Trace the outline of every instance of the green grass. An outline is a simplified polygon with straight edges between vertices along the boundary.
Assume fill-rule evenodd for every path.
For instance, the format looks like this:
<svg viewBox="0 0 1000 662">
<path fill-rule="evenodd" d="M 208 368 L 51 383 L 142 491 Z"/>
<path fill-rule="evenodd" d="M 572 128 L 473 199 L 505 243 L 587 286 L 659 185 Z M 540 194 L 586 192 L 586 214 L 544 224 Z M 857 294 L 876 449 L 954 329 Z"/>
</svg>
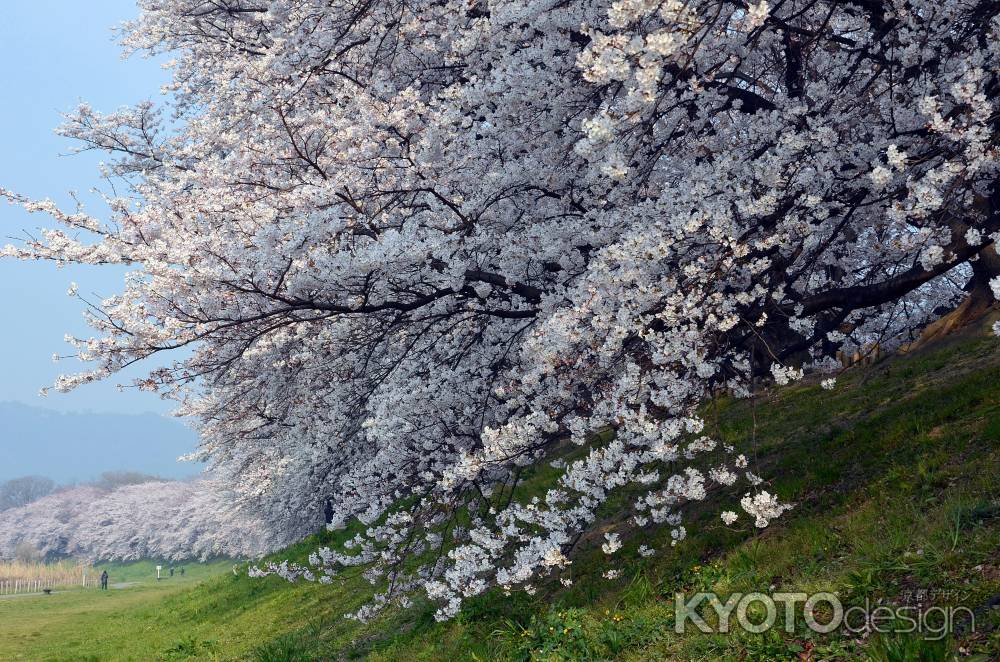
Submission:
<svg viewBox="0 0 1000 662">
<path fill-rule="evenodd" d="M 105 591 L 92 587 L 57 591 L 51 595 L 25 595 L 0 598 L 0 660 L 37 659 L 66 660 L 151 659 L 143 653 L 151 646 L 166 648 L 180 635 L 160 626 L 162 621 L 161 606 L 175 596 L 197 592 L 207 579 L 217 577 L 231 566 L 228 561 L 185 565 L 185 575 L 156 582 L 154 561 L 143 561 L 129 564 L 104 564 L 95 569 L 93 579 L 107 567 L 111 584 L 128 583 L 130 587 Z"/>
<path fill-rule="evenodd" d="M 156 565 L 162 566 L 160 584 L 167 586 L 173 584 L 200 580 L 216 576 L 233 565 L 230 561 L 222 560 L 205 563 L 190 562 L 186 563 L 171 563 L 167 561 L 142 560 L 137 562 L 119 563 L 104 563 L 95 565 L 95 573 L 92 578 L 97 578 L 102 570 L 107 570 L 109 574 L 109 584 L 130 583 L 134 582 L 143 584 L 156 582 Z M 174 577 L 169 577 L 169 570 L 172 565 L 176 571 Z M 181 567 L 185 572 L 184 576 L 179 575 Z"/>
<path fill-rule="evenodd" d="M 263 661 L 334 659 L 409 660 L 826 660 L 951 660 L 959 646 L 981 659 L 1000 659 L 999 610 L 985 607 L 1000 591 L 1000 342 L 977 329 L 938 345 L 846 374 L 832 393 L 811 382 L 762 394 L 756 405 L 757 428 L 754 432 L 749 402 L 720 400 L 704 409 L 710 433 L 758 457 L 759 473 L 772 480 L 766 488 L 797 506 L 764 531 L 727 529 L 718 518 L 718 503 L 690 512 L 688 541 L 670 548 L 668 530 L 625 530 L 625 576 L 612 582 L 599 577 L 603 555 L 590 544 L 573 557 L 574 586 L 544 585 L 535 596 L 490 593 L 469 601 L 458 618 L 446 623 L 434 623 L 430 604 L 392 613 L 365 626 L 341 617 L 361 605 L 372 589 L 358 577 L 330 586 L 234 576 L 228 563 L 188 567 L 188 576 L 158 583 L 150 581 L 152 562 L 111 568 L 112 581 L 141 581 L 132 588 L 102 594 L 92 590 L 0 601 L 0 660 L 108 660 L 245 659 Z M 860 638 L 843 631 L 820 636 L 801 627 L 792 633 L 673 634 L 675 591 L 835 591 L 847 606 L 876 602 L 895 605 L 922 593 L 930 604 L 968 607 L 976 612 L 977 628 L 936 643 L 903 636 Z M 317 543 L 336 542 L 344 533 L 323 533 L 274 557 L 302 560 Z M 547 467 L 530 476 L 522 490 L 540 492 L 554 474 Z M 644 560 L 635 552 L 640 542 L 656 546 L 659 554 Z"/>
</svg>

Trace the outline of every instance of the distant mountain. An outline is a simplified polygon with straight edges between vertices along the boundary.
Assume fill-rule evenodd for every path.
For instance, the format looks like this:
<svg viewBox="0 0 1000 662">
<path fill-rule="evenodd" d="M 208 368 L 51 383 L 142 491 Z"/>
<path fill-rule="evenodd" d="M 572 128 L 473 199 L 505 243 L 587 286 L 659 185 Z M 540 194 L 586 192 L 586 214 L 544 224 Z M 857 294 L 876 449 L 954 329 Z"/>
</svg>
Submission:
<svg viewBox="0 0 1000 662">
<path fill-rule="evenodd" d="M 194 450 L 197 444 L 197 435 L 178 420 L 154 414 L 66 413 L 8 402 L 0 404 L 0 482 L 15 477 L 32 474 L 47 476 L 59 483 L 80 482 L 95 479 L 104 471 L 130 470 L 172 478 L 186 477 L 199 473 L 201 464 L 175 461 L 178 457 Z"/>
</svg>

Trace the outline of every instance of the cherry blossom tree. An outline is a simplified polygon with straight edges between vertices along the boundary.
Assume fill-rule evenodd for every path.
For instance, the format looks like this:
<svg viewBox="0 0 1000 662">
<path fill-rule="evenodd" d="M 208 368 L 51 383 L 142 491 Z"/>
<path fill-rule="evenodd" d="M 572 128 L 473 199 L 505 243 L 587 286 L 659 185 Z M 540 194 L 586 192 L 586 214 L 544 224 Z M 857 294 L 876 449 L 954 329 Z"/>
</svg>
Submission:
<svg viewBox="0 0 1000 662">
<path fill-rule="evenodd" d="M 88 369 L 56 384 L 66 390 L 152 358 L 160 366 L 134 385 L 179 400 L 181 413 L 199 420 L 202 458 L 273 526 L 290 535 L 306 534 L 329 511 L 332 527 L 357 519 L 367 527 L 344 549 L 319 550 L 310 576 L 329 579 L 344 567 L 362 565 L 387 589 L 359 617 L 420 590 L 441 603 L 440 618 L 455 615 L 463 600 L 496 585 L 529 589 L 542 574 L 569 572 L 572 550 L 612 493 L 638 493 L 621 517 L 670 526 L 675 542 L 684 539 L 683 507 L 722 485 L 737 493 L 723 520 L 764 526 L 786 508 L 749 469 L 746 458 L 704 429 L 695 407 L 720 389 L 746 397 L 761 379 L 787 383 L 809 369 L 828 370 L 837 351 L 906 343 L 941 314 L 984 309 L 1000 291 L 996 113 L 999 6 L 991 0 L 578 0 L 564 1 L 141 0 L 142 16 L 126 30 L 126 49 L 172 55 L 173 81 L 164 100 L 103 115 L 84 105 L 68 118 L 63 133 L 110 155 L 106 172 L 116 183 L 107 220 L 6 193 L 8 200 L 54 217 L 60 226 L 5 249 L 9 257 L 134 266 L 122 293 L 91 305 L 92 338 L 70 339 Z M 530 467 L 556 459 L 565 440 L 588 447 L 542 498 L 522 503 L 514 489 Z"/>
<path fill-rule="evenodd" d="M 274 537 L 271 529 L 258 519 L 227 504 L 228 490 L 208 480 L 181 482 L 158 480 L 108 489 L 93 485 L 66 488 L 21 507 L 0 512 L 0 558 L 15 558 L 20 548 L 29 547 L 45 558 L 73 557 L 93 561 L 153 558 L 170 560 L 207 559 L 222 556 L 256 558 L 289 542 Z"/>
</svg>

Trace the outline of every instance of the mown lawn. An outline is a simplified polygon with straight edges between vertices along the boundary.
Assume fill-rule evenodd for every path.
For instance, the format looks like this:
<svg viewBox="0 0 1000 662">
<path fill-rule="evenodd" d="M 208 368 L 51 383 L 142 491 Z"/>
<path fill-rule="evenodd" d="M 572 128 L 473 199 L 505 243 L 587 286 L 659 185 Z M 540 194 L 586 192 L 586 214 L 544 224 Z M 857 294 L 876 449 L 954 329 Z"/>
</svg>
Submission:
<svg viewBox="0 0 1000 662">
<path fill-rule="evenodd" d="M 573 586 L 544 585 L 534 597 L 493 592 L 469 602 L 458 619 L 435 624 L 428 604 L 363 625 L 341 618 L 361 604 L 372 589 L 357 578 L 330 587 L 232 575 L 227 564 L 214 564 L 179 581 L 149 582 L 104 595 L 93 591 L 0 602 L 0 659 L 93 660 L 249 659 L 261 661 L 333 659 L 410 660 L 631 660 L 946 660 L 959 650 L 977 660 L 1000 660 L 1000 610 L 989 606 L 1000 599 L 1000 341 L 978 329 L 938 345 L 847 373 L 831 393 L 810 382 L 762 394 L 754 404 L 721 400 L 705 408 L 710 433 L 758 458 L 757 469 L 768 481 L 767 488 L 797 506 L 763 531 L 723 527 L 716 507 L 693 510 L 688 521 L 689 540 L 671 548 L 668 530 L 625 528 L 624 576 L 614 581 L 600 578 L 603 556 L 592 544 L 573 556 Z M 865 636 L 844 631 L 816 635 L 801 624 L 790 634 L 779 627 L 764 634 L 674 634 L 674 593 L 702 590 L 721 592 L 835 592 L 845 605 L 902 604 L 922 599 L 924 605 L 965 606 L 976 615 L 976 628 L 962 622 L 956 634 L 936 644 L 911 637 Z M 275 556 L 302 560 L 314 545 L 346 535 L 325 533 Z M 554 472 L 545 468 L 526 482 L 525 491 L 540 491 Z M 658 547 L 658 554 L 643 560 L 636 551 L 641 542 Z M 605 523 L 614 525 L 612 504 Z"/>
<path fill-rule="evenodd" d="M 145 561 L 139 563 L 102 565 L 94 572 L 94 579 L 103 567 L 109 569 L 110 585 L 123 584 L 128 586 L 102 591 L 96 588 L 58 590 L 51 595 L 21 595 L 0 597 L 0 660 L 54 659 L 59 660 L 147 659 L 151 647 L 166 645 L 180 635 L 165 627 L 170 615 L 161 613 L 159 606 L 169 597 L 192 592 L 206 580 L 228 570 L 231 563 L 185 564 L 185 574 L 157 582 L 155 578 L 155 562 Z"/>
</svg>

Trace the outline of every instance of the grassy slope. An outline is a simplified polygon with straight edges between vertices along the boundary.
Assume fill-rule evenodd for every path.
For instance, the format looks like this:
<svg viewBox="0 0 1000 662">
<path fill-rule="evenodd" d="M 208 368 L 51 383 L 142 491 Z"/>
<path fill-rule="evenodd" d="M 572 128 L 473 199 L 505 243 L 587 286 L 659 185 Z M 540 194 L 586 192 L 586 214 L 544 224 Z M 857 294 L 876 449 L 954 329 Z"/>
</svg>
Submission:
<svg viewBox="0 0 1000 662">
<path fill-rule="evenodd" d="M 426 605 L 363 626 L 339 617 L 361 603 L 370 589 L 358 578 L 335 586 L 290 585 L 276 578 L 255 580 L 225 572 L 209 579 L 185 578 L 186 584 L 145 585 L 104 596 L 78 594 L 0 602 L 0 659 L 86 659 L 229 659 L 292 660 L 356 658 L 379 660 L 565 659 L 683 660 L 892 659 L 886 651 L 914 643 L 895 639 L 861 641 L 844 633 L 821 636 L 806 632 L 732 635 L 673 634 L 673 595 L 676 590 L 759 591 L 836 591 L 848 605 L 879 599 L 895 603 L 914 591 L 930 589 L 932 601 L 977 609 L 978 634 L 963 633 L 956 644 L 1000 660 L 1000 636 L 983 632 L 998 616 L 984 605 L 1000 592 L 1000 342 L 978 331 L 909 356 L 896 357 L 842 377 L 836 391 L 825 392 L 812 382 L 766 394 L 756 406 L 756 443 L 751 443 L 752 415 L 747 402 L 722 402 L 706 410 L 710 432 L 758 456 L 758 473 L 773 479 L 767 488 L 798 506 L 763 532 L 726 529 L 712 509 L 693 513 L 687 542 L 671 549 L 666 531 L 631 532 L 621 553 L 626 574 L 615 582 L 600 578 L 601 552 L 590 548 L 574 556 L 572 589 L 539 591 L 535 597 L 489 594 L 471 601 L 458 619 L 437 625 Z M 285 551 L 280 558 L 303 559 L 317 538 Z M 643 541 L 663 551 L 649 559 L 641 559 L 634 550 Z M 547 469 L 526 488 L 538 490 L 551 472 Z M 897 659 L 919 659 L 913 651 L 898 653 Z"/>
</svg>

